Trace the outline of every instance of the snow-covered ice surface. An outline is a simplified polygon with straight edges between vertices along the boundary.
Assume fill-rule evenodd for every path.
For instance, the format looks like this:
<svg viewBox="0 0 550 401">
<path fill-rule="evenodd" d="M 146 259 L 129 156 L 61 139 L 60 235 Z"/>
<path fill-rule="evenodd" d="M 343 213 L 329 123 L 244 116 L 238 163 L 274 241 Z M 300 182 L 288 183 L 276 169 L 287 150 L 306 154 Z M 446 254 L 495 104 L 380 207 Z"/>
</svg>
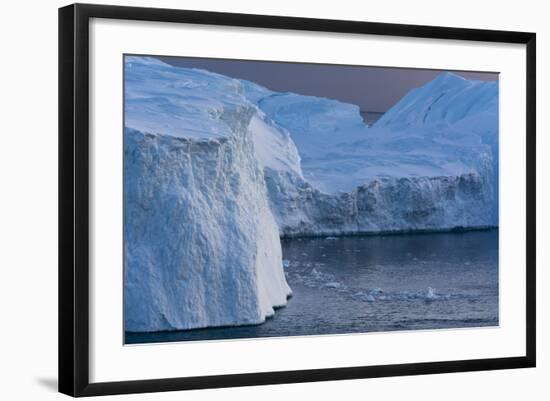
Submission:
<svg viewBox="0 0 550 401">
<path fill-rule="evenodd" d="M 242 96 L 242 85 L 236 80 L 200 71 L 174 68 L 150 59 L 128 57 L 126 61 L 126 113 L 124 150 L 125 320 L 125 330 L 140 332 L 261 323 L 274 312 L 274 307 L 285 305 L 290 290 L 284 277 L 279 233 L 268 203 L 263 172 L 254 155 L 253 140 L 248 129 L 257 109 Z"/>
<path fill-rule="evenodd" d="M 409 93 L 370 128 L 364 123 L 357 106 L 323 98 L 273 92 L 258 85 L 201 70 L 173 67 L 151 58 L 127 57 L 125 64 L 125 227 L 125 323 L 127 331 L 151 331 L 259 323 L 275 312 L 273 308 L 285 304 L 290 291 L 284 277 L 279 236 L 313 235 L 487 227 L 498 225 L 498 84 L 469 81 L 452 74 L 444 74 L 428 84 Z"/>
</svg>

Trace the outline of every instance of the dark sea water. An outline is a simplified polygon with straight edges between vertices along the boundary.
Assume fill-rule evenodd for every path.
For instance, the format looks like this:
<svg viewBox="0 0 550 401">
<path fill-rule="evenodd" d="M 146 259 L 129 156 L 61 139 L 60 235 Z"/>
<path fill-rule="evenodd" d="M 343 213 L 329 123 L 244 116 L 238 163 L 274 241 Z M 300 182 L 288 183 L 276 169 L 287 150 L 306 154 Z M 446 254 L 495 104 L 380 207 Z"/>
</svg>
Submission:
<svg viewBox="0 0 550 401">
<path fill-rule="evenodd" d="M 384 112 L 368 111 L 361 110 L 360 113 L 364 121 L 368 126 L 372 126 L 377 121 L 384 115 Z"/>
<path fill-rule="evenodd" d="M 498 230 L 451 233 L 287 239 L 282 241 L 286 277 L 294 293 L 286 307 L 277 310 L 274 317 L 262 325 L 153 333 L 126 333 L 126 343 L 140 343 L 245 338 L 354 333 L 384 331 L 494 326 L 499 324 L 498 275 Z"/>
</svg>

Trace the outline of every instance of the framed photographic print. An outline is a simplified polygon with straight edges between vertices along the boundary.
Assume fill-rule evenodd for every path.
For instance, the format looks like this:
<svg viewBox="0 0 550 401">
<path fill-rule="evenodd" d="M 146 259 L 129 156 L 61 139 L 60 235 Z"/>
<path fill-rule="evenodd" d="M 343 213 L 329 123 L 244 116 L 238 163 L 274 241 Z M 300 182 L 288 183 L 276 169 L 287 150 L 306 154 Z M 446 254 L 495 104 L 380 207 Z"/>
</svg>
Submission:
<svg viewBox="0 0 550 401">
<path fill-rule="evenodd" d="M 84 396 L 530 367 L 535 366 L 535 34 L 531 33 L 176 10 L 76 4 L 59 9 L 59 390 L 72 396 Z"/>
</svg>

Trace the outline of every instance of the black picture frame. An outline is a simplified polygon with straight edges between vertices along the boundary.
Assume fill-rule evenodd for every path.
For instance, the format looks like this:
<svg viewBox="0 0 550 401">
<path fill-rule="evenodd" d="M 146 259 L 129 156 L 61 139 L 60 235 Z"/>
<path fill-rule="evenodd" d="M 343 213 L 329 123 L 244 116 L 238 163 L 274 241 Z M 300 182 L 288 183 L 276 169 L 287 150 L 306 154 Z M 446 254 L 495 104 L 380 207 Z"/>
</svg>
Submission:
<svg viewBox="0 0 550 401">
<path fill-rule="evenodd" d="M 59 295 L 59 391 L 72 396 L 87 396 L 227 387 L 412 375 L 534 367 L 536 363 L 536 214 L 535 147 L 536 109 L 536 33 L 440 27 L 273 16 L 98 5 L 74 4 L 59 9 Z M 169 22 L 179 23 L 361 34 L 525 44 L 526 48 L 526 174 L 526 240 L 526 340 L 524 356 L 501 358 L 370 366 L 189 377 L 113 382 L 89 383 L 89 198 L 89 102 L 89 22 L 91 18 Z"/>
</svg>

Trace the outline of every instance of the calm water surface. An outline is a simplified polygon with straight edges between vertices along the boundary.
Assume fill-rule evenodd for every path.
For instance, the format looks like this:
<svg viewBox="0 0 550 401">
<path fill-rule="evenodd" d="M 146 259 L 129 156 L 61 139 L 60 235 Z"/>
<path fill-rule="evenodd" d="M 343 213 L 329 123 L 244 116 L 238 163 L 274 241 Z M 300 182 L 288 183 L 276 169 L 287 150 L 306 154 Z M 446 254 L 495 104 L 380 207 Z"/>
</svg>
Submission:
<svg viewBox="0 0 550 401">
<path fill-rule="evenodd" d="M 498 230 L 473 232 L 427 234 L 286 239 L 282 241 L 285 273 L 294 294 L 286 307 L 277 310 L 274 317 L 262 325 L 152 333 L 126 333 L 126 343 L 135 343 L 310 335 L 405 330 L 498 326 Z"/>
<path fill-rule="evenodd" d="M 369 126 L 371 126 L 375 124 L 384 114 L 384 112 L 368 111 L 361 110 L 360 113 L 365 123 Z"/>
</svg>

